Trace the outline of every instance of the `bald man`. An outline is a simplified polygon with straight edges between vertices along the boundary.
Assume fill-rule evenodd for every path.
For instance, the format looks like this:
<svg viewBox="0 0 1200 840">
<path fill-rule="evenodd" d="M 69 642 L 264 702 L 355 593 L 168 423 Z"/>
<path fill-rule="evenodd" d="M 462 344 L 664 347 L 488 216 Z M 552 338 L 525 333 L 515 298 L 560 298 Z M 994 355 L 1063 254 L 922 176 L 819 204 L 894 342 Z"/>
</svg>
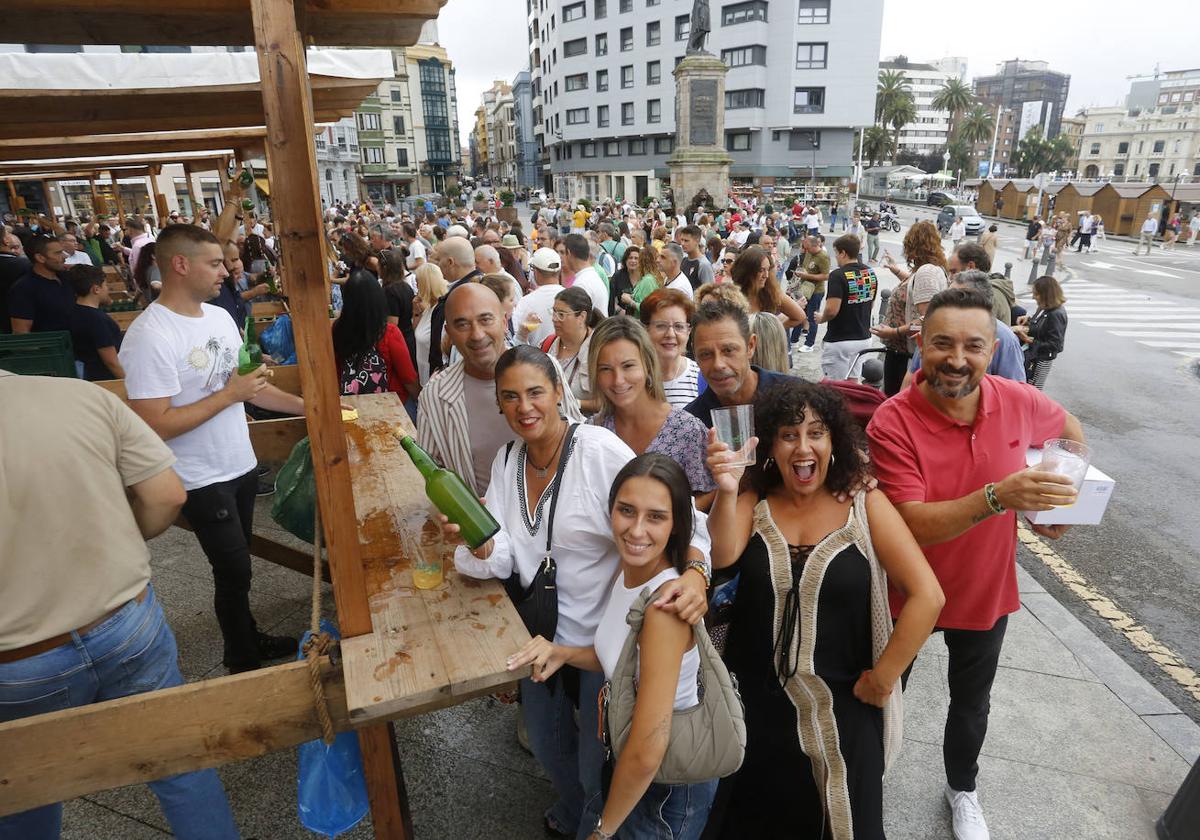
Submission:
<svg viewBox="0 0 1200 840">
<path fill-rule="evenodd" d="M 484 275 L 493 274 L 501 274 L 509 278 L 512 282 L 514 304 L 519 303 L 523 295 L 519 283 L 509 272 L 504 269 L 500 260 L 500 256 L 495 246 L 488 244 L 477 246 L 474 251 L 476 268 Z"/>
<path fill-rule="evenodd" d="M 497 409 L 494 378 L 495 364 L 506 348 L 504 320 L 500 301 L 492 290 L 482 284 L 469 282 L 451 289 L 444 298 L 445 330 L 460 357 L 428 381 L 419 398 L 417 440 L 437 462 L 457 473 L 480 495 L 486 493 L 496 451 L 517 437 Z M 566 389 L 562 404 L 563 413 L 573 421 L 582 422 L 577 399 Z"/>
<path fill-rule="evenodd" d="M 439 299 L 432 309 L 430 320 L 429 370 L 431 375 L 445 367 L 446 359 L 443 350 L 442 334 L 445 320 L 444 305 L 449 294 L 462 285 L 476 281 L 483 275 L 475 266 L 475 254 L 468 240 L 458 237 L 451 237 L 438 244 L 433 250 L 432 259 L 440 267 L 449 286 L 446 295 Z"/>
</svg>

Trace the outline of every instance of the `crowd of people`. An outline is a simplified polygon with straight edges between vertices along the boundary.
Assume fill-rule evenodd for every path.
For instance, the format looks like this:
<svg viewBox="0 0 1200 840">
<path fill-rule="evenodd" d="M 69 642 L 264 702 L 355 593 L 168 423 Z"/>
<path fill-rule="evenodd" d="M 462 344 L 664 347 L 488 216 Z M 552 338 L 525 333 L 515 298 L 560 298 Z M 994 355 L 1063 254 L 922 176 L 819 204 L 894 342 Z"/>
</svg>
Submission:
<svg viewBox="0 0 1200 840">
<path fill-rule="evenodd" d="M 949 652 L 944 791 L 959 839 L 988 837 L 975 779 L 1007 617 L 1019 608 L 1015 565 L 1017 513 L 1072 503 L 1071 479 L 1025 467 L 1025 450 L 1051 438 L 1084 439 L 1080 423 L 1039 389 L 1066 332 L 1063 289 L 1049 276 L 1034 284 L 1037 312 L 1024 314 L 984 246 L 963 241 L 946 257 L 935 225 L 918 221 L 904 236 L 903 263 L 883 257 L 900 284 L 882 307 L 877 274 L 856 214 L 827 242 L 817 207 L 639 208 L 613 203 L 502 221 L 490 210 L 331 206 L 325 214 L 332 340 L 342 394 L 393 392 L 415 418 L 418 443 L 482 497 L 501 529 L 483 545 L 454 549 L 459 573 L 532 587 L 551 557 L 556 565 L 557 613 L 508 664 L 519 674 L 522 734 L 555 790 L 543 822 L 549 836 L 586 838 L 883 837 L 883 774 L 900 749 L 903 684 L 929 634 L 941 632 Z M 30 262 L 7 295 L 13 331 L 67 329 L 80 334 L 86 378 L 123 377 L 129 403 L 85 383 L 0 375 L 0 400 L 23 409 L 0 415 L 5 475 L 51 507 L 76 493 L 41 478 L 45 465 L 7 452 L 29 449 L 29 433 L 57 440 L 64 460 L 85 449 L 94 481 L 131 489 L 129 509 L 104 513 L 122 522 L 122 551 L 105 549 L 94 576 L 68 572 L 93 546 L 64 533 L 50 573 L 26 551 L 4 551 L 0 565 L 24 609 L 0 617 L 0 714 L 5 720 L 50 709 L 24 688 L 34 678 L 51 690 L 90 668 L 101 688 L 71 705 L 180 682 L 173 641 L 154 597 L 145 542 L 183 512 L 212 568 L 225 667 L 238 673 L 296 652 L 296 640 L 259 632 L 251 607 L 250 541 L 260 472 L 249 441 L 245 407 L 303 415 L 303 400 L 271 385 L 267 365 L 244 375 L 236 369 L 248 302 L 288 293 L 270 226 L 242 210 L 235 178 L 225 211 L 154 228 L 136 217 L 109 228 L 87 219 L 78 234 L 46 219 L 15 234 Z M 745 742 L 714 745 L 745 754 L 734 774 L 665 772 L 683 730 L 671 721 L 715 700 L 708 639 L 742 691 Z M 216 778 L 209 770 L 155 784 L 173 830 L 186 837 L 201 806 L 220 837 L 236 836 Z M 95 317 L 107 293 L 100 264 L 134 266 L 130 290 L 146 303 L 121 340 Z M 758 454 L 749 465 L 714 432 L 715 412 L 750 405 Z M 151 621 L 162 657 L 129 663 L 120 677 L 99 670 L 97 651 L 143 634 Z M 638 682 L 630 721 L 618 738 L 601 738 L 608 718 L 596 701 L 620 675 Z M 55 805 L 0 820 L 26 836 L 48 836 L 62 811 Z M 0 513 L 9 545 L 41 545 L 39 520 Z M 877 338 L 884 343 L 884 389 L 861 383 L 862 360 Z M 820 339 L 822 381 L 793 377 L 793 363 Z M 640 628 L 630 649 L 627 619 L 638 609 Z M 445 540 L 460 544 L 457 527 L 443 520 Z M 94 420 L 70 435 L 84 406 Z M 1054 539 L 1066 526 L 1033 526 Z M 128 629 L 96 622 L 120 614 Z"/>
</svg>

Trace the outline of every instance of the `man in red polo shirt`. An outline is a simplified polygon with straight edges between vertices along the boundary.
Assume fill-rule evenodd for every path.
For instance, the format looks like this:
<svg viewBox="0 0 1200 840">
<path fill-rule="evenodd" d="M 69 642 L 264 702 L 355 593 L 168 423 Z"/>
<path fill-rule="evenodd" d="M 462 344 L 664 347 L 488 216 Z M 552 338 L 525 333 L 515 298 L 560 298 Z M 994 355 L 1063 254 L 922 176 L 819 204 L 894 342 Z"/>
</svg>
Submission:
<svg viewBox="0 0 1200 840">
<path fill-rule="evenodd" d="M 943 750 L 947 779 L 945 794 L 953 812 L 954 835 L 960 840 L 985 840 L 989 836 L 975 790 L 978 757 L 986 734 L 990 695 L 1009 613 L 1020 609 L 1015 566 L 1017 510 L 1036 511 L 1073 503 L 1076 495 L 1069 478 L 1025 467 L 1025 450 L 1055 437 L 1084 441 L 1079 421 L 1035 388 L 985 373 L 998 343 L 990 302 L 976 290 L 956 288 L 943 291 L 930 300 L 919 339 L 923 364 L 912 385 L 879 407 L 868 426 L 871 454 L 881 486 L 919 541 L 947 597 L 937 625 L 949 650 L 948 678 L 950 699 Z M 1030 526 L 1041 535 L 1058 539 L 1069 526 Z M 891 598 L 894 616 L 904 601 L 893 589 Z"/>
</svg>

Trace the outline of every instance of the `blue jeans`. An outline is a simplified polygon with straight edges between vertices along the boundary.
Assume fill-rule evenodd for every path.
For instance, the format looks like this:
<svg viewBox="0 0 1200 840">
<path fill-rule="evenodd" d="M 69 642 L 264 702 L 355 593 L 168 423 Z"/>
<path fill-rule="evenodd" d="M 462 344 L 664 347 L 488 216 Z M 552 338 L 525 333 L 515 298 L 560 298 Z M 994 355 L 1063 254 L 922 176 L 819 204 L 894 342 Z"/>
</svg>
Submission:
<svg viewBox="0 0 1200 840">
<path fill-rule="evenodd" d="M 579 707 L 577 712 L 560 679 L 556 680 L 553 692 L 545 685 L 526 678 L 520 681 L 521 706 L 533 754 L 550 779 L 559 800 L 545 813 L 555 826 L 566 832 L 576 832 L 578 840 L 586 840 L 590 835 L 600 814 L 601 773 L 604 761 L 604 748 L 598 737 L 598 696 L 604 680 L 601 672 L 580 671 Z"/>
<path fill-rule="evenodd" d="M 27 659 L 0 664 L 0 722 L 86 705 L 182 684 L 175 640 L 151 588 L 143 602 L 131 601 L 83 637 L 73 634 L 70 643 Z M 222 784 L 214 769 L 169 776 L 149 783 L 175 836 L 184 840 L 235 840 L 239 837 Z M 61 834 L 62 804 L 52 804 L 0 818 L 0 840 L 53 840 Z"/>
<path fill-rule="evenodd" d="M 699 840 L 705 828 L 718 785 L 718 780 L 714 779 L 702 783 L 670 785 L 652 783 L 616 833 L 617 840 Z"/>
<path fill-rule="evenodd" d="M 816 292 L 807 302 L 805 311 L 809 326 L 806 331 L 805 344 L 810 347 L 814 346 L 818 330 L 818 326 L 815 322 L 815 315 L 820 309 L 824 296 L 824 292 Z M 793 332 L 791 338 L 793 342 L 798 339 L 801 326 L 793 327 Z"/>
</svg>

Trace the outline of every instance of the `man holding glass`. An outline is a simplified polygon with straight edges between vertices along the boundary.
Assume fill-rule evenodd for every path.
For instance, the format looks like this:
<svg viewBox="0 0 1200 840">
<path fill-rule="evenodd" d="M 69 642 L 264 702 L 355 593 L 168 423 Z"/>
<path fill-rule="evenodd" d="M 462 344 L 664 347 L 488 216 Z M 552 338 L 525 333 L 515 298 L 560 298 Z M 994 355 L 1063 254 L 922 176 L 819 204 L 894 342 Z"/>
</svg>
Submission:
<svg viewBox="0 0 1200 840">
<path fill-rule="evenodd" d="M 986 734 L 991 690 L 1009 614 L 1020 609 L 1015 566 L 1017 535 L 1015 511 L 1042 511 L 1074 503 L 1078 488 L 1070 477 L 1026 466 L 1025 451 L 1057 437 L 1084 443 L 1083 429 L 1077 419 L 1035 388 L 985 373 L 998 343 L 990 301 L 974 289 L 951 288 L 932 297 L 918 338 L 923 364 L 912 385 L 878 408 L 867 429 L 871 454 L 880 485 L 905 520 L 923 550 L 947 597 L 937 625 L 948 648 L 950 702 L 943 745 L 947 781 L 945 795 L 953 812 L 954 837 L 964 840 L 985 840 L 989 835 L 976 792 L 977 760 Z M 1070 527 L 1065 525 L 1030 525 L 1035 532 L 1057 540 Z M 897 615 L 904 599 L 891 592 L 892 615 Z"/>
</svg>

